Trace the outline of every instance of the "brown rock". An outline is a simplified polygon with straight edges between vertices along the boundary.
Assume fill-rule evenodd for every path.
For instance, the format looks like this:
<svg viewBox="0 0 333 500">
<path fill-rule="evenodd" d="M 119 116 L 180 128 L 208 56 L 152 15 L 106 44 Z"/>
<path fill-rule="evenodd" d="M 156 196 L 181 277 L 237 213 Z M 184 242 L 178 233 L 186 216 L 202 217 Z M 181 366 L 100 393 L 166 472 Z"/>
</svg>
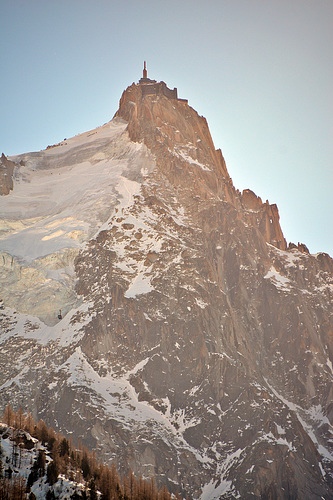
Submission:
<svg viewBox="0 0 333 500">
<path fill-rule="evenodd" d="M 0 195 L 8 195 L 11 190 L 13 190 L 13 176 L 15 165 L 15 163 L 11 161 L 2 153 L 0 160 Z"/>
</svg>

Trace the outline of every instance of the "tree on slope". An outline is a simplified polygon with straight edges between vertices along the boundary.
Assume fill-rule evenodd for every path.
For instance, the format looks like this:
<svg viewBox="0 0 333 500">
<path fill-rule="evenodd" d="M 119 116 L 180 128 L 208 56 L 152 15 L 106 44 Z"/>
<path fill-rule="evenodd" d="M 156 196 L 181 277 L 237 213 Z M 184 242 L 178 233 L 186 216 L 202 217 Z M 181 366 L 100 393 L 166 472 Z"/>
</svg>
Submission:
<svg viewBox="0 0 333 500">
<path fill-rule="evenodd" d="M 14 422 L 14 413 L 12 408 L 10 404 L 7 404 L 3 416 L 3 422 L 9 426 L 12 426 Z"/>
</svg>

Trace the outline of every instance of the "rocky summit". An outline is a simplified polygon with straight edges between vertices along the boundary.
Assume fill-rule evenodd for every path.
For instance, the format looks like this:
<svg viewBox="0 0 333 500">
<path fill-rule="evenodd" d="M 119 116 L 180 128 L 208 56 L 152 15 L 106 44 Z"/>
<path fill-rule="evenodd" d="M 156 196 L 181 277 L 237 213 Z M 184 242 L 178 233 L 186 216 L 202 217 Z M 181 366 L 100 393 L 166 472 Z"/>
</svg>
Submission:
<svg viewBox="0 0 333 500">
<path fill-rule="evenodd" d="M 325 253 L 311 255 L 305 245 L 287 245 L 280 226 L 277 206 L 264 203 L 249 189 L 240 193 L 233 185 L 221 151 L 215 149 L 206 120 L 164 84 L 144 77 L 138 84 L 133 84 L 124 91 L 116 115 L 108 124 L 40 151 L 1 159 L 1 295 L 0 406 L 22 407 L 66 435 L 96 450 L 99 460 L 115 464 L 120 472 L 156 479 L 158 485 L 166 484 L 169 490 L 204 500 L 235 498 L 254 499 L 333 499 L 333 318 L 332 314 L 333 260 Z"/>
</svg>

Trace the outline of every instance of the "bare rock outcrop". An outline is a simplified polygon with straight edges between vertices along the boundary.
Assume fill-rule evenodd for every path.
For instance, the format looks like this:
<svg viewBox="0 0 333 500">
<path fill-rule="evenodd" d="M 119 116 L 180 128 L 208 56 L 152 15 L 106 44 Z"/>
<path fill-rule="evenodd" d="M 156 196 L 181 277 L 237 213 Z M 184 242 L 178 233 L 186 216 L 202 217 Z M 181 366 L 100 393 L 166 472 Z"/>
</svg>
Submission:
<svg viewBox="0 0 333 500">
<path fill-rule="evenodd" d="M 2 153 L 0 160 L 0 195 L 8 195 L 11 190 L 13 190 L 13 175 L 15 167 L 15 163 L 11 161 Z"/>
<path fill-rule="evenodd" d="M 121 117 L 128 121 L 128 133 L 133 141 L 142 141 L 156 156 L 158 166 L 171 182 L 183 185 L 187 182 L 194 186 L 200 195 L 205 198 L 218 195 L 225 197 L 230 201 L 236 202 L 235 193 L 224 159 L 220 150 L 215 150 L 206 119 L 200 115 L 185 102 L 180 100 L 170 99 L 164 96 L 142 96 L 140 85 L 132 84 L 122 95 L 116 115 Z"/>
<path fill-rule="evenodd" d="M 220 149 L 215 150 L 206 119 L 198 114 L 186 102 L 167 98 L 163 96 L 142 96 L 140 85 L 132 84 L 122 95 L 116 115 L 121 117 L 128 121 L 128 132 L 133 141 L 143 141 L 149 149 L 153 151 L 156 156 L 157 164 L 170 182 L 188 186 L 195 189 L 196 193 L 203 199 L 220 198 L 231 204 L 238 210 L 242 207 L 248 212 L 244 217 L 257 227 L 267 242 L 283 250 L 288 248 L 280 226 L 278 209 L 275 204 L 264 203 L 250 190 L 245 190 L 241 195 L 235 190 Z"/>
</svg>

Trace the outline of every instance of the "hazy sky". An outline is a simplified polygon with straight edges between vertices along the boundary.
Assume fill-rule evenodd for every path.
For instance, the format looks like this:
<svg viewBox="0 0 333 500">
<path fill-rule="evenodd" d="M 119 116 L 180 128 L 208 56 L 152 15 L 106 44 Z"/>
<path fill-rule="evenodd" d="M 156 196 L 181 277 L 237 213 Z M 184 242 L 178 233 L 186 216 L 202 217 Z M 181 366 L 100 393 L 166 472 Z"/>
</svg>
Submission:
<svg viewBox="0 0 333 500">
<path fill-rule="evenodd" d="M 333 0 L 152 0 L 24 0 L 0 0 L 1 27 L 0 40 L 1 89 L 0 96 L 0 152 L 11 155 L 40 149 L 109 121 L 116 111 L 122 90 L 142 76 L 143 59 L 147 60 L 148 76 L 166 82 L 169 87 L 177 87 L 179 97 L 187 98 L 191 106 L 207 118 L 216 148 L 221 148 L 236 189 L 250 188 L 264 200 L 278 204 L 282 228 L 287 241 L 304 242 L 312 253 L 323 251 L 333 254 L 333 64 Z"/>
</svg>

